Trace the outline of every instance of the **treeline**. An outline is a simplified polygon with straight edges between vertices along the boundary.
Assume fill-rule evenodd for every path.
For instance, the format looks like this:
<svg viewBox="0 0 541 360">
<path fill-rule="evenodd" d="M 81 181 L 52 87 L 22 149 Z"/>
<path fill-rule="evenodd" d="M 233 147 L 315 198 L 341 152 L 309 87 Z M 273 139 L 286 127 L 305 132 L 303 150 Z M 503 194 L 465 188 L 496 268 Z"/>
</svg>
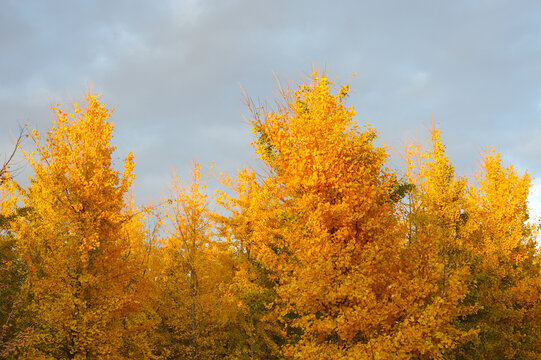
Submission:
<svg viewBox="0 0 541 360">
<path fill-rule="evenodd" d="M 89 96 L 85 105 L 68 111 L 56 106 L 53 127 L 44 137 L 32 130 L 29 135 L 35 143 L 35 151 L 24 154 L 33 172 L 29 186 L 23 188 L 4 170 L 0 190 L 0 358 L 11 359 L 537 359 L 541 358 L 541 268 L 536 226 L 528 222 L 527 198 L 531 177 L 503 164 L 500 154 L 488 149 L 473 181 L 456 175 L 435 127 L 426 145 L 414 144 L 406 150 L 407 171 L 389 169 L 387 149 L 375 145 L 376 131 L 369 127 L 360 128 L 353 119 L 356 111 L 347 105 L 349 86 L 337 87 L 323 74 L 316 73 L 294 89 L 282 89 L 274 108 L 249 105 L 255 137 L 253 144 L 265 169 L 260 173 L 244 168 L 234 176 L 221 176 L 224 189 L 214 200 L 207 195 L 206 178 L 197 162 L 187 183 L 175 177 L 165 203 L 147 207 L 137 207 L 131 195 L 135 158 L 128 154 L 121 169 L 114 169 L 111 113 L 96 96 Z"/>
</svg>

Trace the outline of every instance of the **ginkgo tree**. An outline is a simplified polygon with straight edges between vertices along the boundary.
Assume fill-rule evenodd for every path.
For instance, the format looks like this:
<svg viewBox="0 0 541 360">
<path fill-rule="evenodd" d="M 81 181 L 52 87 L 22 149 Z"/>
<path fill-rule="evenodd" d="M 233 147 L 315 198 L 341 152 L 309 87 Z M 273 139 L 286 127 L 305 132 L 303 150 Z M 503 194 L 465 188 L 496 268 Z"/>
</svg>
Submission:
<svg viewBox="0 0 541 360">
<path fill-rule="evenodd" d="M 133 177 L 134 160 L 131 153 L 125 158 L 122 172 L 113 168 L 112 157 L 115 147 L 110 144 L 113 133 L 113 124 L 108 119 L 112 113 L 100 101 L 99 96 L 89 95 L 83 107 L 75 104 L 71 113 L 56 106 L 53 126 L 43 143 L 37 131 L 32 131 L 31 135 L 36 144 L 36 151 L 25 154 L 34 173 L 30 180 L 30 185 L 22 197 L 23 204 L 32 210 L 15 224 L 18 245 L 29 272 L 29 279 L 32 302 L 30 309 L 35 314 L 36 334 L 24 353 L 26 358 L 55 359 L 95 359 L 99 358 L 120 359 L 131 357 L 129 317 L 139 311 L 144 263 L 136 251 L 144 237 L 134 232 L 141 228 L 133 225 L 139 219 L 131 210 L 127 201 Z"/>
<path fill-rule="evenodd" d="M 20 192 L 12 177 L 10 170 L 15 155 L 21 144 L 26 128 L 21 128 L 12 151 L 5 161 L 0 166 L 0 357 L 8 357 L 27 341 L 33 329 L 27 316 L 23 316 L 28 301 L 28 297 L 26 277 L 27 273 L 24 265 L 19 256 L 16 239 L 12 229 L 12 223 L 28 209 L 18 207 Z"/>
<path fill-rule="evenodd" d="M 454 168 L 446 153 L 446 149 L 442 142 L 439 129 L 433 126 L 430 132 L 430 138 L 426 149 L 417 141 L 407 149 L 406 156 L 407 169 L 405 175 L 405 181 L 410 187 L 397 208 L 406 231 L 405 261 L 410 263 L 411 276 L 417 284 L 419 297 L 426 305 L 416 326 L 412 326 L 413 331 L 408 334 L 408 339 L 422 343 L 427 334 L 422 328 L 423 322 L 432 324 L 431 343 L 426 344 L 426 353 L 436 357 L 466 343 L 470 343 L 476 339 L 477 328 L 463 329 L 456 322 L 463 317 L 477 312 L 478 306 L 466 302 L 466 298 L 473 283 L 471 279 L 472 249 L 474 245 L 467 233 L 467 182 L 466 178 L 456 176 Z"/>
<path fill-rule="evenodd" d="M 21 258 L 16 236 L 13 230 L 13 223 L 22 216 L 27 213 L 28 209 L 17 205 L 20 197 L 20 190 L 6 169 L 0 187 L 0 358 L 9 358 L 15 354 L 18 349 L 25 345 L 34 332 L 32 315 L 27 309 L 30 301 L 27 277 L 27 268 Z"/>
<path fill-rule="evenodd" d="M 212 237 L 213 224 L 210 213 L 206 182 L 201 176 L 201 166 L 195 161 L 193 168 L 191 182 L 185 186 L 176 175 L 171 186 L 171 195 L 165 208 L 164 225 L 165 238 L 158 254 L 161 258 L 158 279 L 158 296 L 156 304 L 161 321 L 158 327 L 159 334 L 157 338 L 161 348 L 155 349 L 160 358 L 204 359 L 226 358 L 226 350 L 224 329 L 229 311 L 229 303 L 224 300 L 220 287 L 224 280 L 230 276 L 220 260 L 220 252 Z"/>
<path fill-rule="evenodd" d="M 345 104 L 350 88 L 344 85 L 333 94 L 334 85 L 325 75 L 316 73 L 295 89 L 281 89 L 277 108 L 252 107 L 256 149 L 269 172 L 259 191 L 264 202 L 252 215 L 254 230 L 253 238 L 264 266 L 276 272 L 279 283 L 277 287 L 280 319 L 293 331 L 284 354 L 300 359 L 398 358 L 439 357 L 444 351 L 467 339 L 470 333 L 453 327 L 452 321 L 462 313 L 455 311 L 467 289 L 463 279 L 467 274 L 467 267 L 445 275 L 445 291 L 441 292 L 442 277 L 429 274 L 430 269 L 446 268 L 438 250 L 425 258 L 421 252 L 414 253 L 408 248 L 406 227 L 399 215 L 396 202 L 397 175 L 385 165 L 387 157 L 386 149 L 375 145 L 376 132 L 368 126 L 363 130 L 352 120 L 356 112 Z M 440 236 L 435 231 L 430 236 Z M 420 256 L 411 260 L 412 254 Z M 426 274 L 429 278 L 417 277 Z"/>
<path fill-rule="evenodd" d="M 261 197 L 262 193 L 254 170 L 243 169 L 238 172 L 236 179 L 232 179 L 226 175 L 222 176 L 222 183 L 227 186 L 231 193 L 221 191 L 218 202 L 228 215 L 216 214 L 218 232 L 223 244 L 231 255 L 234 270 L 234 274 L 228 285 L 228 294 L 236 305 L 233 321 L 233 330 L 229 332 L 237 337 L 231 339 L 233 343 L 232 351 L 239 357 L 245 357 L 253 360 L 261 358 L 272 359 L 280 358 L 280 345 L 284 340 L 285 335 L 281 325 L 273 312 L 273 307 L 277 299 L 275 288 L 276 280 L 275 273 L 266 268 L 260 258 L 260 249 L 253 237 L 258 232 L 253 228 L 258 223 L 253 219 L 259 212 L 261 205 L 267 201 Z"/>
<path fill-rule="evenodd" d="M 528 222 L 529 215 L 527 202 L 531 178 L 528 173 L 520 174 L 514 166 L 504 166 L 501 154 L 490 148 L 483 156 L 481 169 L 476 175 L 477 184 L 469 187 L 465 214 L 469 220 L 465 232 L 472 244 L 472 285 L 469 295 L 469 302 L 477 306 L 480 310 L 473 315 L 463 318 L 461 326 L 479 331 L 478 341 L 460 348 L 455 353 L 466 359 L 484 359 L 488 358 L 511 359 L 538 359 L 541 353 L 541 267 L 539 249 L 536 245 L 537 231 L 536 226 Z"/>
</svg>

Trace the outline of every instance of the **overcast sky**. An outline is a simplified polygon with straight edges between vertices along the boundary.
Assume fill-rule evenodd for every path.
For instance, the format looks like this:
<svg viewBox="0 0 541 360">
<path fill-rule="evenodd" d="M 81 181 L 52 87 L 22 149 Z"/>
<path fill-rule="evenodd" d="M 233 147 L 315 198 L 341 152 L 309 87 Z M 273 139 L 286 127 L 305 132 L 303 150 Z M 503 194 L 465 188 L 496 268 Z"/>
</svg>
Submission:
<svg viewBox="0 0 541 360">
<path fill-rule="evenodd" d="M 432 117 L 439 123 L 450 156 L 459 174 L 472 174 L 476 169 L 480 154 L 489 144 L 502 152 L 504 159 L 536 177 L 531 203 L 535 216 L 541 213 L 541 1 L 460 0 L 450 1 L 316 1 L 270 0 L 86 1 L 0 0 L 0 154 L 6 154 L 13 143 L 9 131 L 24 122 L 43 132 L 50 128 L 50 104 L 80 102 L 89 91 L 103 94 L 102 101 L 115 109 L 112 119 L 117 126 L 114 141 L 118 146 L 117 157 L 124 157 L 131 149 L 136 155 L 136 199 L 140 204 L 157 198 L 166 192 L 173 168 L 178 168 L 181 176 L 187 176 L 191 160 L 195 157 L 205 166 L 214 161 L 217 171 L 233 173 L 240 167 L 253 165 L 255 156 L 250 146 L 250 129 L 241 114 L 249 115 L 241 101 L 241 85 L 255 100 L 273 96 L 275 82 L 273 72 L 283 78 L 295 79 L 310 73 L 313 65 L 328 69 L 328 75 L 339 83 L 346 83 L 356 73 L 350 84 L 356 90 L 349 102 L 356 108 L 358 124 L 369 123 L 380 132 L 380 141 L 399 151 L 407 134 L 424 137 Z M 396 156 L 392 161 L 397 168 L 401 163 Z"/>
</svg>

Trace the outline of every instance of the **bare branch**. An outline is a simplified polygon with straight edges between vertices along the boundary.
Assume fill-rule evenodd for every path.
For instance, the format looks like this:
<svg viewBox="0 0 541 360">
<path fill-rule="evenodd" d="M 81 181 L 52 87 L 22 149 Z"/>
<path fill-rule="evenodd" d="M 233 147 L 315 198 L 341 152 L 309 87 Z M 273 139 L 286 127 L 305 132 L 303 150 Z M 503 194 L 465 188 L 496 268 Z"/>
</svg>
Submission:
<svg viewBox="0 0 541 360">
<path fill-rule="evenodd" d="M 20 127 L 18 136 L 17 136 L 15 145 L 11 154 L 7 160 L 5 161 L 0 170 L 0 187 L 7 179 L 8 171 L 10 164 L 14 157 L 22 141 L 22 140 L 26 133 L 26 126 L 21 126 L 23 127 Z"/>
</svg>

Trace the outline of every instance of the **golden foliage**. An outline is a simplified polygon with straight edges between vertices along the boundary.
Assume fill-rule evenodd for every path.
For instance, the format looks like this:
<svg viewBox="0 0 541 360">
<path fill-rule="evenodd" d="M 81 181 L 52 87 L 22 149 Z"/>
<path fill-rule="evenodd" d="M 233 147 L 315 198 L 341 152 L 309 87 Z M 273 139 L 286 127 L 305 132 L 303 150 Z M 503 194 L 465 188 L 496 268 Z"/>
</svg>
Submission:
<svg viewBox="0 0 541 360">
<path fill-rule="evenodd" d="M 74 105 L 71 113 L 56 106 L 53 126 L 43 141 L 37 131 L 30 132 L 37 150 L 25 154 L 34 173 L 27 188 L 20 187 L 3 168 L 0 172 L 0 357 L 16 359 L 164 359 L 539 359 L 541 352 L 541 261 L 537 245 L 538 227 L 528 222 L 528 194 L 531 177 L 503 164 L 501 154 L 488 149 L 474 184 L 457 175 L 435 126 L 425 149 L 418 142 L 406 150 L 407 170 L 401 175 L 388 167 L 386 147 L 377 145 L 376 130 L 356 125 L 354 109 L 347 105 L 349 85 L 338 87 L 323 73 L 314 72 L 304 83 L 281 89 L 274 108 L 251 106 L 255 149 L 262 161 L 264 177 L 249 169 L 240 170 L 235 178 L 221 177 L 226 189 L 217 198 L 218 212 L 213 212 L 199 163 L 194 162 L 191 181 L 185 186 L 175 174 L 167 201 L 152 208 L 136 208 L 130 192 L 134 176 L 133 154 L 126 156 L 121 170 L 114 169 L 111 113 L 97 96 L 89 95 L 84 106 Z"/>
</svg>

